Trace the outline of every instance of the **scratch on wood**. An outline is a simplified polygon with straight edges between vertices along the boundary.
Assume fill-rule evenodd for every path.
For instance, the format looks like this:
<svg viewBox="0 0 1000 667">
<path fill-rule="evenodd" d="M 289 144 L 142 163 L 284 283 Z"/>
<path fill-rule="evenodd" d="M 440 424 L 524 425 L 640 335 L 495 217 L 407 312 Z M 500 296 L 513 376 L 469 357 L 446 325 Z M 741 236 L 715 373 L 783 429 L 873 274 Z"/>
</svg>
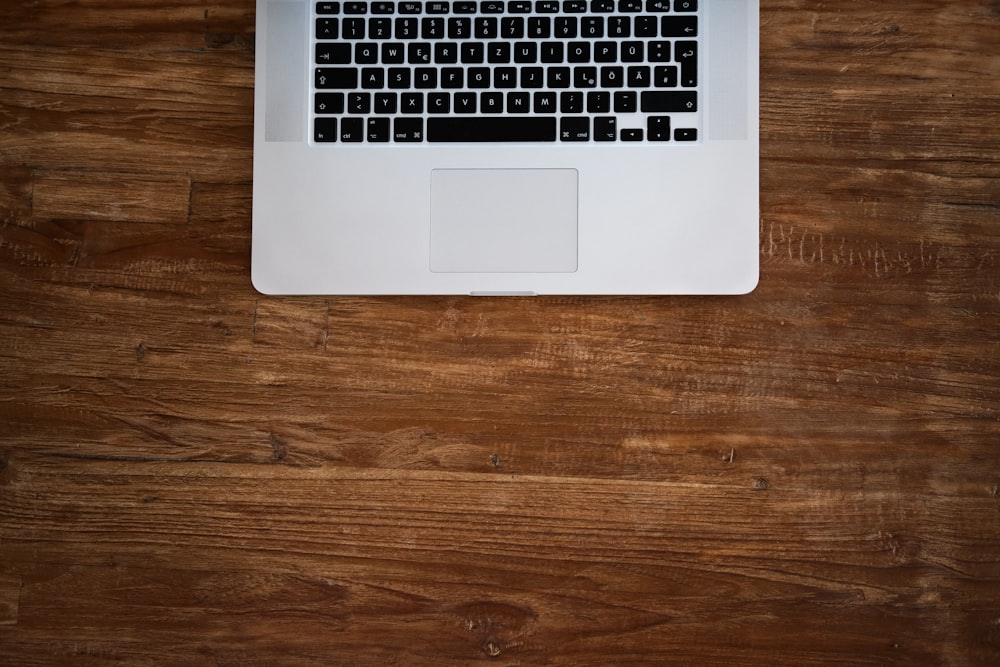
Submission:
<svg viewBox="0 0 1000 667">
<path fill-rule="evenodd" d="M 269 440 L 272 450 L 272 456 L 274 461 L 279 463 L 285 460 L 287 453 L 287 446 L 277 435 L 272 432 L 269 436 Z"/>
<path fill-rule="evenodd" d="M 255 299 L 254 305 L 254 309 L 252 318 L 251 337 L 251 344 L 255 343 L 257 327 L 257 315 L 259 303 L 259 299 Z"/>
<path fill-rule="evenodd" d="M 60 458 L 76 460 L 133 463 L 234 463 L 230 460 L 222 459 L 188 457 L 162 457 L 106 454 L 93 454 L 70 452 L 46 451 L 34 451 L 33 454 L 44 457 Z"/>
<path fill-rule="evenodd" d="M 0 625 L 16 625 L 19 617 L 19 605 L 23 583 L 22 576 L 16 575 L 0 574 Z"/>
</svg>

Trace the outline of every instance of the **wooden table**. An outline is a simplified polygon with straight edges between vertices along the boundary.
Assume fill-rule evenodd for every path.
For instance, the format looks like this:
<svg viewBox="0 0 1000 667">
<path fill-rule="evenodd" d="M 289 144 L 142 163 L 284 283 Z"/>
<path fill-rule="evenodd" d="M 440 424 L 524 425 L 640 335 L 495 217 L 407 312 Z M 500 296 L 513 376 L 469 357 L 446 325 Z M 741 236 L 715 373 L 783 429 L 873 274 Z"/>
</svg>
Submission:
<svg viewBox="0 0 1000 667">
<path fill-rule="evenodd" d="M 252 0 L 4 0 L 0 12 L 0 661 L 7 664 L 309 664 L 820 665 L 997 665 L 1000 653 L 1000 4 L 984 0 L 763 1 L 762 15 L 762 281 L 752 296 L 729 298 L 270 298 L 255 293 L 249 282 L 254 7 Z"/>
</svg>

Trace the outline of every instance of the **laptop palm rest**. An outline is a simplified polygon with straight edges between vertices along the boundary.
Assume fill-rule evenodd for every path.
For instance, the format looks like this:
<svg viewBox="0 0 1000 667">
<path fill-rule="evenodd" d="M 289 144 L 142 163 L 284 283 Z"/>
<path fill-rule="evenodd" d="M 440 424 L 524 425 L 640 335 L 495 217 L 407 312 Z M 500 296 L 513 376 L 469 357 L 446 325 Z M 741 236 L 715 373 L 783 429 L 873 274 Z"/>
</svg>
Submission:
<svg viewBox="0 0 1000 667">
<path fill-rule="evenodd" d="M 430 268 L 432 272 L 451 273 L 573 272 L 577 270 L 578 171 L 574 169 L 440 169 L 431 171 Z"/>
</svg>

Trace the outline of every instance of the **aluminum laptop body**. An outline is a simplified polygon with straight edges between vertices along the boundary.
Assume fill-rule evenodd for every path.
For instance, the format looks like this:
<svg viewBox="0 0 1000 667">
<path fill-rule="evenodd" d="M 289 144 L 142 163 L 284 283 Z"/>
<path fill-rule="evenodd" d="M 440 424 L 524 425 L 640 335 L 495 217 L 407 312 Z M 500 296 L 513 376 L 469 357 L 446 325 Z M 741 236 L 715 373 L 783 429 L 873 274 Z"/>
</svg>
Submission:
<svg viewBox="0 0 1000 667">
<path fill-rule="evenodd" d="M 261 293 L 345 295 L 408 294 L 532 295 L 537 294 L 742 294 L 756 287 L 759 268 L 759 0 L 531 0 L 424 2 L 317 2 L 298 0 L 257 0 L 252 257 L 252 282 Z"/>
</svg>

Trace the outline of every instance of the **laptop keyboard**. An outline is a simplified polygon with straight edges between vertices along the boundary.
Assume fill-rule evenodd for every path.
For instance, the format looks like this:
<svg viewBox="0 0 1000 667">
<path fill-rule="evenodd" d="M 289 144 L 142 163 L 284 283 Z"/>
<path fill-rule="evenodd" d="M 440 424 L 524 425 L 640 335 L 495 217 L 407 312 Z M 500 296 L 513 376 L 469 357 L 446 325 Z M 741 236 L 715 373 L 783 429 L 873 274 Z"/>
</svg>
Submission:
<svg viewBox="0 0 1000 667">
<path fill-rule="evenodd" d="M 696 142 L 701 121 L 699 110 L 699 16 L 697 0 L 445 0 L 440 1 L 316 2 L 314 8 L 315 35 L 312 79 L 314 143 L 587 142 Z"/>
</svg>

